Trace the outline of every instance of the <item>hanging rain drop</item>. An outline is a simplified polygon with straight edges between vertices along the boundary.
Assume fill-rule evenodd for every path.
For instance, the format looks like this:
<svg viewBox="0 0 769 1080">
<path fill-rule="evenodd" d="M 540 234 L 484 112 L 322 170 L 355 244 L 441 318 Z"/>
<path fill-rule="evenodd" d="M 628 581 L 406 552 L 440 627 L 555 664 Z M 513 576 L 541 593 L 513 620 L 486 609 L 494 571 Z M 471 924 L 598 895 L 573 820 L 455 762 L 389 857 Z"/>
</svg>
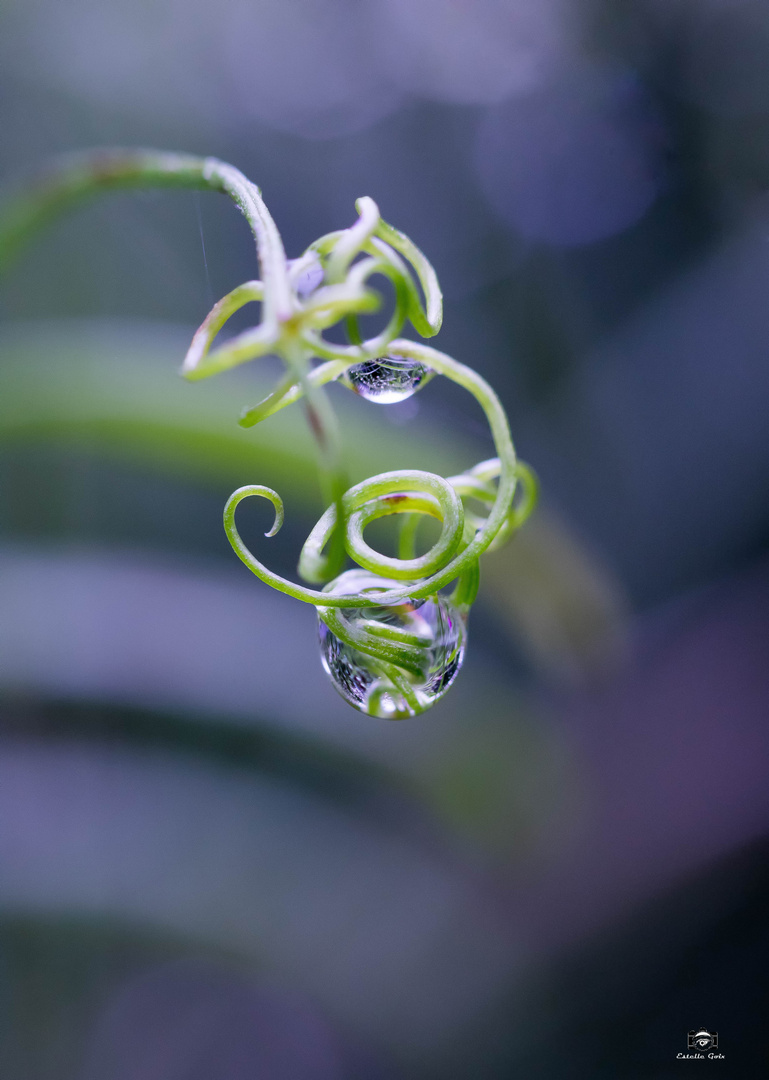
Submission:
<svg viewBox="0 0 769 1080">
<path fill-rule="evenodd" d="M 439 595 L 425 600 L 407 600 L 395 605 L 349 609 L 337 608 L 331 610 L 340 618 L 345 637 L 352 632 L 367 639 L 373 650 L 387 644 L 400 652 L 399 664 L 361 650 L 333 632 L 319 616 L 321 660 L 336 689 L 348 703 L 361 712 L 384 719 L 403 719 L 425 711 L 444 695 L 453 682 L 463 662 L 467 635 L 465 619 L 449 598 Z M 402 583 L 386 580 L 364 571 L 354 570 L 342 574 L 327 590 L 336 594 L 370 591 L 374 600 L 376 592 L 402 587 Z"/>
<path fill-rule="evenodd" d="M 410 397 L 434 375 L 434 371 L 423 362 L 397 355 L 388 355 L 371 360 L 351 366 L 340 380 L 357 394 L 367 400 L 381 404 L 390 404 L 403 401 Z"/>
</svg>

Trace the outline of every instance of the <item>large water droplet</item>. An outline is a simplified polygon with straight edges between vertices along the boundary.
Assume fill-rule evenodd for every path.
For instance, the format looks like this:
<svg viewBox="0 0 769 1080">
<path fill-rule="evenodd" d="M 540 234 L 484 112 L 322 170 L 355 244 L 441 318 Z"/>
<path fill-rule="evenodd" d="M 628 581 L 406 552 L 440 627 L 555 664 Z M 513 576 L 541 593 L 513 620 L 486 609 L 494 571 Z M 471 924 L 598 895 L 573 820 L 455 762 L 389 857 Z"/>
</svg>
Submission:
<svg viewBox="0 0 769 1080">
<path fill-rule="evenodd" d="M 381 404 L 389 404 L 402 401 L 410 397 L 434 375 L 434 371 L 423 362 L 397 355 L 386 355 L 381 357 L 356 364 L 349 368 L 340 381 L 365 399 Z"/>
<path fill-rule="evenodd" d="M 439 595 L 426 600 L 409 600 L 396 605 L 336 609 L 345 623 L 354 626 L 364 620 L 395 628 L 401 638 L 412 641 L 409 667 L 397 667 L 397 680 L 393 681 L 393 672 L 374 655 L 362 652 L 337 636 L 319 619 L 321 657 L 323 665 L 340 695 L 358 711 L 384 719 L 401 719 L 425 711 L 445 694 L 457 675 L 464 659 L 467 631 L 464 617 L 447 597 Z M 387 580 L 360 569 L 341 574 L 327 591 L 339 594 L 371 591 L 373 601 L 377 591 L 402 587 L 402 583 Z"/>
</svg>

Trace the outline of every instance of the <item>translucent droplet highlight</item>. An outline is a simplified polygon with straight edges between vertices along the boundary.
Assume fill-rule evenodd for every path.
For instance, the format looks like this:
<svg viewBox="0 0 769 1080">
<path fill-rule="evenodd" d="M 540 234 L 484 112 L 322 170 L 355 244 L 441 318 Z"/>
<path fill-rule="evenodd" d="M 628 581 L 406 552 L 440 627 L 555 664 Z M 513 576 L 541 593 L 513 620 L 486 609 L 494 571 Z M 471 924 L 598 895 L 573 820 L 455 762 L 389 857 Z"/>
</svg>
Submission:
<svg viewBox="0 0 769 1080">
<path fill-rule="evenodd" d="M 358 711 L 379 718 L 395 720 L 413 716 L 428 709 L 447 692 L 463 664 L 467 633 L 465 619 L 449 599 L 440 595 L 426 600 L 408 600 L 396 605 L 336 609 L 346 629 L 366 633 L 373 652 L 363 651 L 338 636 L 319 618 L 320 647 L 322 664 L 339 694 Z M 370 592 L 374 601 L 377 592 L 402 587 L 402 583 L 383 579 L 365 571 L 353 570 L 342 574 L 327 591 L 338 594 Z M 376 648 L 379 643 L 403 647 L 403 663 L 397 665 L 376 655 Z M 388 627 L 394 636 L 387 638 Z"/>
<path fill-rule="evenodd" d="M 403 401 L 410 397 L 434 375 L 434 371 L 425 363 L 406 357 L 395 355 L 388 355 L 354 365 L 341 377 L 341 381 L 356 393 L 367 400 L 381 404 L 390 404 Z"/>
</svg>

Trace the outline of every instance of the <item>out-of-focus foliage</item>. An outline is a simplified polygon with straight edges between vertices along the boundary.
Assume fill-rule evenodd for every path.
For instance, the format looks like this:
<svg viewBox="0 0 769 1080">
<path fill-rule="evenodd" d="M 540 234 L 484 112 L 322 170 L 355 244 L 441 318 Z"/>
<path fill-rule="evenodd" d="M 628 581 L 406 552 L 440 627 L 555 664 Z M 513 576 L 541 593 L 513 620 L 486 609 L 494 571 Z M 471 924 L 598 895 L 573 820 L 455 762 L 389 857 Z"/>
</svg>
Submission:
<svg viewBox="0 0 769 1080">
<path fill-rule="evenodd" d="M 346 716 L 317 673 L 312 613 L 281 611 L 232 559 L 221 529 L 221 505 L 235 483 L 265 482 L 287 492 L 289 523 L 272 555 L 288 574 L 318 505 L 307 435 L 289 412 L 246 434 L 234 422 L 242 404 L 260 396 L 253 375 L 233 372 L 220 386 L 186 386 L 174 376 L 189 335 L 216 298 L 255 273 L 249 232 L 224 200 L 183 193 L 114 198 L 76 214 L 39 241 L 2 285 L 0 361 L 0 1073 L 14 1080 L 138 1080 L 162 1066 L 171 1080 L 264 1077 L 429 1076 L 666 1076 L 692 1024 L 712 1023 L 735 1076 L 755 1073 L 758 965 L 765 962 L 766 711 L 767 363 L 769 120 L 769 8 L 758 0 L 528 0 L 407 4 L 399 0 L 117 4 L 15 0 L 0 11 L 1 170 L 10 183 L 59 151 L 106 144 L 165 146 L 232 160 L 261 185 L 292 255 L 322 232 L 350 225 L 354 198 L 367 193 L 433 260 L 448 300 L 441 347 L 481 371 L 501 394 L 520 451 L 542 477 L 543 513 L 487 566 L 467 664 L 452 696 L 419 724 L 381 727 Z M 448 474 L 486 455 L 483 429 L 435 379 L 417 401 L 383 412 L 354 401 L 344 418 L 352 477 L 413 462 Z M 265 526 L 257 512 L 242 527 L 258 546 Z"/>
</svg>

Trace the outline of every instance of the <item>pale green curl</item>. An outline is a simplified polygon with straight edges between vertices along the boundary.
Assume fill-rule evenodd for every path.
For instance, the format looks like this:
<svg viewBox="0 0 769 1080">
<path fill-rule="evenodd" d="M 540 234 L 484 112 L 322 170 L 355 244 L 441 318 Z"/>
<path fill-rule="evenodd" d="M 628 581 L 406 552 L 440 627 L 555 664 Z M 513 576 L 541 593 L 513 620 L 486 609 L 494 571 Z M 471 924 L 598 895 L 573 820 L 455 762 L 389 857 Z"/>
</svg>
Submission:
<svg viewBox="0 0 769 1080">
<path fill-rule="evenodd" d="M 262 581 L 289 596 L 314 605 L 333 635 L 365 657 L 403 699 L 405 712 L 413 715 L 424 707 L 413 684 L 430 643 L 424 632 L 367 617 L 366 612 L 424 600 L 453 583 L 452 601 L 464 619 L 475 598 L 479 579 L 479 556 L 499 545 L 521 526 L 536 502 L 537 484 L 532 472 L 517 460 L 506 415 L 493 389 L 477 372 L 429 346 L 400 336 L 407 323 L 423 338 L 436 335 L 442 323 L 442 295 L 433 267 L 410 239 L 383 221 L 371 198 L 357 200 L 358 220 L 350 227 L 319 238 L 297 259 L 287 259 L 281 237 L 257 187 L 235 168 L 220 161 L 154 151 L 108 150 L 66 158 L 8 204 L 0 215 L 0 269 L 45 222 L 102 190 L 153 187 L 205 188 L 229 195 L 244 215 L 256 240 L 259 278 L 240 285 L 215 305 L 194 336 L 181 369 L 186 379 L 199 380 L 263 356 L 279 356 L 286 369 L 271 394 L 243 410 L 239 423 L 249 428 L 290 404 L 301 402 L 316 443 L 320 484 L 328 507 L 308 537 L 301 554 L 298 573 L 309 585 L 294 583 L 269 570 L 245 545 L 235 525 L 236 507 L 253 495 L 270 501 L 276 514 L 268 536 L 275 536 L 283 523 L 283 502 L 276 491 L 253 483 L 235 490 L 224 508 L 224 528 L 237 555 Z M 338 424 L 323 386 L 390 357 L 444 376 L 467 390 L 484 409 L 498 456 L 448 479 L 420 470 L 384 472 L 350 488 L 344 470 Z M 375 519 L 403 514 L 397 554 L 380 554 L 367 543 L 364 531 Z M 378 275 L 393 284 L 394 305 L 380 332 L 363 340 L 357 317 L 379 311 L 383 300 L 370 281 Z M 384 584 L 358 592 L 330 591 L 347 557 Z M 251 302 L 260 305 L 259 319 L 252 327 L 217 346 L 215 338 L 233 314 Z M 425 516 L 440 522 L 439 538 L 423 554 L 416 554 L 417 530 Z M 331 342 L 323 333 L 341 322 L 347 330 L 347 345 Z M 354 618 L 343 617 L 340 609 L 362 609 Z"/>
</svg>

